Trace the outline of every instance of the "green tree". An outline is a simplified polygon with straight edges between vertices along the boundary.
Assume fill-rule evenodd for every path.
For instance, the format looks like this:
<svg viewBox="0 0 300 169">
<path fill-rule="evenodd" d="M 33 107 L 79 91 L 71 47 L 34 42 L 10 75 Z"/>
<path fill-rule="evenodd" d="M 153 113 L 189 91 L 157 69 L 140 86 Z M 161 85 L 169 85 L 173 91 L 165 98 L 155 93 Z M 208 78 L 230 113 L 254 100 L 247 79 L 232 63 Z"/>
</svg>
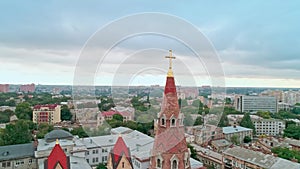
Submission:
<svg viewBox="0 0 300 169">
<path fill-rule="evenodd" d="M 270 112 L 266 111 L 258 111 L 256 114 L 256 115 L 261 117 L 265 119 L 270 119 L 271 117 L 271 116 Z"/>
<path fill-rule="evenodd" d="M 288 160 L 297 159 L 299 163 L 300 161 L 300 151 L 295 150 L 291 150 L 287 148 L 281 147 L 276 147 L 271 149 L 272 153 L 276 154 L 280 157 Z"/>
<path fill-rule="evenodd" d="M 64 104 L 61 108 L 61 120 L 66 121 L 70 121 L 72 118 L 72 113 L 71 113 L 69 108 L 65 105 Z"/>
<path fill-rule="evenodd" d="M 249 136 L 245 136 L 243 140 L 245 142 L 243 143 L 248 143 L 252 141 L 251 137 Z"/>
<path fill-rule="evenodd" d="M 38 129 L 37 138 L 41 139 L 42 137 L 43 139 L 46 134 L 54 129 L 53 125 L 51 125 L 47 123 L 40 123 L 42 124 L 38 124 Z"/>
<path fill-rule="evenodd" d="M 203 121 L 201 116 L 198 116 L 195 121 L 194 124 L 194 126 L 198 125 L 202 125 L 203 123 Z"/>
<path fill-rule="evenodd" d="M 113 117 L 113 119 L 119 121 L 123 122 L 123 116 L 119 114 L 114 114 Z"/>
<path fill-rule="evenodd" d="M 29 143 L 32 139 L 31 130 L 30 132 L 29 126 L 26 120 L 19 120 L 14 124 L 10 124 L 6 125 L 6 127 L 0 134 L 0 144 L 1 146 L 6 145 L 21 144 L 25 143 Z"/>
<path fill-rule="evenodd" d="M 30 105 L 28 104 L 30 103 L 24 102 L 21 103 L 16 106 L 15 112 L 18 118 L 21 119 L 28 120 L 32 120 L 32 118 L 33 110 L 32 110 Z"/>
<path fill-rule="evenodd" d="M 251 118 L 249 113 L 245 113 L 240 123 L 240 126 L 252 129 L 253 130 L 253 134 L 257 133 L 255 131 L 255 129 L 253 122 L 252 124 Z"/>
<path fill-rule="evenodd" d="M 191 158 L 198 160 L 199 160 L 197 156 L 197 152 L 194 147 L 189 144 L 187 145 L 191 152 Z"/>
<path fill-rule="evenodd" d="M 218 127 L 225 127 L 229 125 L 229 121 L 227 117 L 227 115 L 224 111 L 224 113 L 222 113 L 222 115 L 218 124 Z"/>
<path fill-rule="evenodd" d="M 106 165 L 102 163 L 99 163 L 96 169 L 107 169 Z"/>
<path fill-rule="evenodd" d="M 72 129 L 70 133 L 73 135 L 77 135 L 81 138 L 86 137 L 88 137 L 88 135 L 84 130 L 82 127 L 77 127 L 79 128 L 73 128 L 73 131 Z"/>
<path fill-rule="evenodd" d="M 291 138 L 298 139 L 299 141 L 300 137 L 300 126 L 292 125 L 291 125 L 284 130 L 284 135 L 285 137 L 289 137 Z"/>
<path fill-rule="evenodd" d="M 237 145 L 240 144 L 239 137 L 237 135 L 233 135 L 230 139 L 230 140 L 232 143 Z"/>
</svg>

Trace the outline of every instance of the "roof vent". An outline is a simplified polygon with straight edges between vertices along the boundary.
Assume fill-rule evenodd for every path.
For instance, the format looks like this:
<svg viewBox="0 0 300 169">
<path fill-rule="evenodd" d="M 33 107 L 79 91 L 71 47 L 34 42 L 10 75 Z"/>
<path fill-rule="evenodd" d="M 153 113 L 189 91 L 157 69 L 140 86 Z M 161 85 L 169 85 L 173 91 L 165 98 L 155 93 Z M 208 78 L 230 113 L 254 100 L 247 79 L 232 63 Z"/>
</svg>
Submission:
<svg viewBox="0 0 300 169">
<path fill-rule="evenodd" d="M 5 153 L 4 151 L 2 155 L 4 156 L 8 156 L 9 154 L 9 152 L 7 150 Z"/>
</svg>

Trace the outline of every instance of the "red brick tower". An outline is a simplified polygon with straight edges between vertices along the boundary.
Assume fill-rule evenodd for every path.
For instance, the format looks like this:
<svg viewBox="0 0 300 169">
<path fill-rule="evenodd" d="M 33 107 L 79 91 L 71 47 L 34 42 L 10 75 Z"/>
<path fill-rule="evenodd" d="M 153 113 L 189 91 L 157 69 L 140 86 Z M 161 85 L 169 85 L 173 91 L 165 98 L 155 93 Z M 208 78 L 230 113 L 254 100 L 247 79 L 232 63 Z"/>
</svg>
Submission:
<svg viewBox="0 0 300 169">
<path fill-rule="evenodd" d="M 170 49 L 170 56 L 165 57 L 170 59 L 169 66 L 164 93 L 164 97 L 161 109 L 156 123 L 157 127 L 155 139 L 152 151 L 152 156 L 150 160 L 150 169 L 191 169 L 189 160 L 190 156 L 189 150 L 186 143 L 184 132 L 183 115 L 180 111 L 177 95 L 176 89 L 175 82 L 172 69 L 172 59 L 176 58 L 172 56 L 172 52 Z"/>
</svg>

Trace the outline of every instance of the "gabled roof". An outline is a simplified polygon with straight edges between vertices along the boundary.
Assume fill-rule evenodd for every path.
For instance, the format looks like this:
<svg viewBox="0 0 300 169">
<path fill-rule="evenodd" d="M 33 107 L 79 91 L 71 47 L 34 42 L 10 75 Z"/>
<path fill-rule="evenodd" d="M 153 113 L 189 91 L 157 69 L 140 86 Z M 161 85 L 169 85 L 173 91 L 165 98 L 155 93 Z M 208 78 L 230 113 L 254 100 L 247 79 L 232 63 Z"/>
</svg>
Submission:
<svg viewBox="0 0 300 169">
<path fill-rule="evenodd" d="M 119 163 L 123 156 L 125 156 L 132 166 L 132 164 L 130 151 L 129 149 L 125 143 L 122 137 L 120 136 L 119 136 L 117 141 L 115 145 L 111 151 L 112 163 L 114 167 L 113 168 L 117 167 Z"/>
<path fill-rule="evenodd" d="M 63 168 L 61 169 L 69 169 L 70 167 L 70 162 L 64 151 L 58 143 L 57 143 L 52 150 L 50 154 L 45 162 L 46 163 L 45 166 L 47 169 L 53 169 L 58 165 L 59 165 Z"/>
</svg>

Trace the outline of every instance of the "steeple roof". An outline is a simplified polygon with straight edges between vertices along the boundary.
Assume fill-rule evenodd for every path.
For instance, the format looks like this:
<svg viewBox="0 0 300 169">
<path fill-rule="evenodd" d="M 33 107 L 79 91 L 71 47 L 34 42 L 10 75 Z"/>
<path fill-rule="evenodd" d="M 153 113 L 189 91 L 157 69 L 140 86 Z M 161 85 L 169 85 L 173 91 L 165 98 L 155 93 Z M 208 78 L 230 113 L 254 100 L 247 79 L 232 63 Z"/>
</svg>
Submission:
<svg viewBox="0 0 300 169">
<path fill-rule="evenodd" d="M 118 166 L 119 163 L 123 156 L 125 156 L 125 157 L 128 161 L 132 165 L 130 152 L 129 149 L 123 139 L 121 135 L 120 135 L 117 140 L 115 145 L 111 151 L 112 162 L 114 167 L 114 168 Z"/>
<path fill-rule="evenodd" d="M 58 165 L 60 165 L 62 169 L 69 169 L 69 160 L 64 151 L 61 147 L 58 142 L 57 142 L 53 149 L 48 157 L 48 158 L 45 162 L 45 167 L 48 169 L 56 169 L 54 168 Z"/>
</svg>

